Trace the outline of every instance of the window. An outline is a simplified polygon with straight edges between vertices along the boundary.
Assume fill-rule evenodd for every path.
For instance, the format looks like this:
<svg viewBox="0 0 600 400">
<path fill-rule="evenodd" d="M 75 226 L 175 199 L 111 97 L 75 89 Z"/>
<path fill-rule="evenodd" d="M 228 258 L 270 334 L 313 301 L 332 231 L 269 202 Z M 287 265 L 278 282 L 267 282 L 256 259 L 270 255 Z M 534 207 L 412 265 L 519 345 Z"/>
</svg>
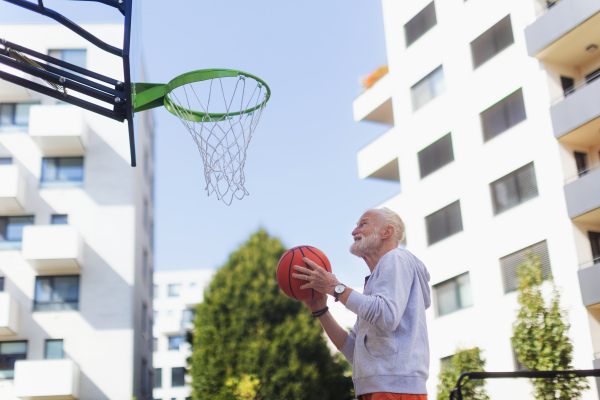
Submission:
<svg viewBox="0 0 600 400">
<path fill-rule="evenodd" d="M 25 128 L 29 126 L 30 107 L 38 103 L 2 103 L 0 106 L 0 131 L 7 131 Z"/>
<path fill-rule="evenodd" d="M 592 252 L 592 253 L 594 264 L 596 264 L 600 263 L 600 232 L 596 232 L 588 231 L 588 236 L 590 241 Z M 0 292 L 2 289 L 2 284 L 0 281 Z M 0 280 L 2 279 L 1 277 Z"/>
<path fill-rule="evenodd" d="M 86 49 L 52 49 L 54 50 L 49 50 L 48 55 L 52 57 L 56 58 L 71 64 L 82 68 L 86 68 Z"/>
<path fill-rule="evenodd" d="M 179 350 L 179 348 L 180 344 L 184 343 L 186 339 L 182 336 L 169 336 L 168 339 L 168 350 Z"/>
<path fill-rule="evenodd" d="M 448 237 L 463 230 L 460 205 L 459 200 L 433 213 L 426 217 L 426 222 L 428 238 L 428 244 L 431 245 Z"/>
<path fill-rule="evenodd" d="M 158 351 L 158 338 L 153 338 L 153 350 L 151 351 L 156 352 Z"/>
<path fill-rule="evenodd" d="M 193 323 L 195 315 L 195 311 L 192 309 L 184 309 L 182 312 L 182 323 L 185 324 L 189 323 Z"/>
<path fill-rule="evenodd" d="M 438 316 L 442 316 L 471 306 L 473 305 L 471 294 L 471 289 L 469 274 L 468 272 L 458 276 L 433 286 L 437 300 L 437 308 Z"/>
<path fill-rule="evenodd" d="M 149 390 L 149 373 L 147 365 L 147 360 L 143 358 L 141 362 L 140 374 L 141 382 L 141 389 L 143 395 L 148 394 Z"/>
<path fill-rule="evenodd" d="M 180 387 L 185 385 L 185 368 L 183 367 L 174 367 L 176 368 L 172 368 L 172 375 L 171 386 L 174 387 Z"/>
<path fill-rule="evenodd" d="M 45 352 L 44 359 L 64 359 L 63 343 L 63 339 L 47 339 L 45 342 Z"/>
<path fill-rule="evenodd" d="M 11 165 L 12 163 L 12 158 L 10 157 L 0 157 L 0 165 Z"/>
<path fill-rule="evenodd" d="M 480 114 L 484 137 L 485 142 L 500 134 L 526 119 L 526 115 L 522 91 L 521 88 L 506 97 L 482 112 Z"/>
<path fill-rule="evenodd" d="M 0 277 L 0 292 L 3 292 L 4 290 L 4 285 L 5 279 L 4 277 Z"/>
<path fill-rule="evenodd" d="M 179 297 L 181 289 L 181 284 L 169 284 L 168 287 L 168 297 Z"/>
<path fill-rule="evenodd" d="M 14 378 L 14 365 L 15 361 L 27 359 L 27 341 L 16 341 L 14 342 L 0 342 L 0 379 L 10 379 Z"/>
<path fill-rule="evenodd" d="M 83 179 L 83 157 L 62 157 L 60 158 L 42 158 L 42 164 L 41 187 L 47 188 L 56 187 L 82 187 Z"/>
<path fill-rule="evenodd" d="M 538 196 L 538 192 L 533 161 L 524 166 L 495 181 L 490 184 L 493 202 L 494 214 L 496 215 Z"/>
<path fill-rule="evenodd" d="M 148 329 L 147 320 L 147 315 L 148 309 L 147 311 L 147 306 L 144 302 L 144 304 L 142 304 L 141 325 L 141 330 L 143 334 L 146 334 Z"/>
<path fill-rule="evenodd" d="M 414 112 L 436 97 L 445 91 L 445 84 L 442 65 L 433 71 L 414 85 L 411 88 L 412 103 Z"/>
<path fill-rule="evenodd" d="M 155 298 L 155 299 L 159 297 L 159 286 L 157 285 L 153 285 L 153 298 Z"/>
<path fill-rule="evenodd" d="M 579 152 L 575 151 L 574 156 L 575 160 L 579 178 L 580 177 L 587 174 L 588 172 L 588 164 L 587 160 L 588 156 L 587 153 Z"/>
<path fill-rule="evenodd" d="M 146 249 L 143 250 L 142 259 L 142 275 L 145 283 L 148 279 L 149 272 L 148 265 L 148 253 Z"/>
<path fill-rule="evenodd" d="M 510 15 L 508 15 L 501 20 L 470 43 L 473 63 L 473 68 L 475 69 L 499 53 L 514 42 L 511 23 Z"/>
<path fill-rule="evenodd" d="M 563 89 L 563 94 L 566 96 L 570 94 L 574 91 L 575 82 L 573 78 L 570 77 L 560 76 L 561 81 L 561 85 Z"/>
<path fill-rule="evenodd" d="M 66 214 L 53 214 L 51 217 L 51 224 L 56 225 L 64 225 L 68 224 L 68 215 Z"/>
<path fill-rule="evenodd" d="M 437 24 L 435 5 L 433 1 L 404 25 L 406 47 L 408 47 L 424 34 Z"/>
<path fill-rule="evenodd" d="M 149 228 L 149 223 L 148 225 L 149 220 L 148 215 L 149 212 L 148 207 L 149 207 L 147 199 L 144 199 L 143 204 L 143 225 L 145 230 L 147 231 Z"/>
<path fill-rule="evenodd" d="M 585 80 L 586 84 L 588 84 L 592 82 L 594 80 L 600 77 L 600 69 L 598 69 L 585 76 Z"/>
<path fill-rule="evenodd" d="M 70 310 L 78 310 L 79 276 L 42 276 L 36 278 L 34 306 L 34 311 L 47 311 Z"/>
<path fill-rule="evenodd" d="M 454 160 L 451 134 L 449 133 L 422 150 L 418 154 L 420 173 L 421 178 L 423 178 Z"/>
<path fill-rule="evenodd" d="M 549 256 L 546 240 L 538 243 L 510 254 L 501 258 L 500 261 L 503 283 L 504 289 L 504 293 L 508 293 L 517 289 L 519 284 L 517 276 L 517 268 L 526 261 L 526 255 L 529 251 L 533 255 L 538 255 L 541 265 L 542 275 L 543 279 L 547 279 L 551 272 Z"/>
<path fill-rule="evenodd" d="M 162 369 L 160 368 L 155 368 L 154 379 L 154 388 L 162 388 Z"/>
<path fill-rule="evenodd" d="M 0 217 L 0 249 L 20 249 L 21 245 L 24 226 L 33 225 L 34 221 L 34 216 L 12 216 L 10 217 Z"/>
</svg>

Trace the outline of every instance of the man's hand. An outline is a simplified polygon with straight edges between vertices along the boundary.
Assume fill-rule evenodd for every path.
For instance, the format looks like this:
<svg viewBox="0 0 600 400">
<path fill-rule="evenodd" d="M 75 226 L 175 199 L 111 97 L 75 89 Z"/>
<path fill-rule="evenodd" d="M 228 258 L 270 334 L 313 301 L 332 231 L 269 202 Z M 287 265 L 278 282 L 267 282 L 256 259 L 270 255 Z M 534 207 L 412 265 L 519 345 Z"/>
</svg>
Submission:
<svg viewBox="0 0 600 400">
<path fill-rule="evenodd" d="M 298 279 L 305 280 L 307 283 L 301 286 L 300 289 L 313 289 L 321 293 L 333 295 L 335 286 L 340 283 L 335 276 L 335 275 L 329 272 L 311 260 L 305 257 L 303 261 L 314 269 L 313 270 L 300 266 L 294 264 L 293 268 L 300 273 L 296 273 L 292 274 L 293 277 Z"/>
</svg>

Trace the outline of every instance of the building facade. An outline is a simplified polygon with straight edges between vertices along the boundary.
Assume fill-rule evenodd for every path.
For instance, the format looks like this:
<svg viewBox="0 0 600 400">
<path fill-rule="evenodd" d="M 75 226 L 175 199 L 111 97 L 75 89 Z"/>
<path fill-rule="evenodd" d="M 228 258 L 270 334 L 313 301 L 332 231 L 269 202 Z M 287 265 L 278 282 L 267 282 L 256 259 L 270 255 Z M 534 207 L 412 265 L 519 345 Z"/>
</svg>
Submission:
<svg viewBox="0 0 600 400">
<path fill-rule="evenodd" d="M 127 125 L 106 118 L 0 80 L 0 397 L 4 400 L 33 399 L 152 399 L 152 313 L 153 215 L 153 114 L 146 112 L 140 117 L 137 138 L 138 168 L 130 167 Z M 90 44 L 59 24 L 13 24 L 0 26 L 1 38 L 117 79 L 122 79 L 123 71 L 121 60 Z M 112 45 L 120 47 L 123 42 L 123 24 L 92 24 L 83 27 Z"/>
<path fill-rule="evenodd" d="M 191 391 L 190 382 L 187 376 L 187 360 L 191 355 L 190 333 L 192 333 L 196 306 L 203 301 L 204 290 L 211 281 L 215 271 L 207 269 L 198 269 L 194 270 L 158 271 L 154 275 L 154 288 L 153 292 L 154 300 L 154 355 L 153 360 L 155 373 L 153 395 L 155 400 L 186 400 L 191 398 Z"/>
<path fill-rule="evenodd" d="M 353 102 L 355 120 L 372 121 L 389 127 L 384 133 L 358 152 L 359 177 L 385 179 L 399 183 L 400 193 L 380 204 L 398 211 L 407 225 L 407 248 L 423 260 L 431 272 L 434 304 L 428 314 L 431 354 L 429 396 L 435 395 L 442 361 L 461 348 L 481 347 L 487 360 L 486 371 L 512 371 L 520 368 L 510 342 L 512 326 L 518 310 L 516 270 L 528 251 L 539 255 L 545 277 L 551 273 L 562 292 L 561 304 L 568 312 L 574 352 L 573 366 L 578 369 L 600 368 L 600 118 L 600 2 L 596 0 L 511 0 L 500 2 L 476 0 L 398 2 L 383 0 L 389 72 Z M 522 380 L 487 380 L 487 388 L 492 398 L 532 398 L 529 382 Z M 598 399 L 597 381 L 592 377 L 584 399 Z"/>
</svg>

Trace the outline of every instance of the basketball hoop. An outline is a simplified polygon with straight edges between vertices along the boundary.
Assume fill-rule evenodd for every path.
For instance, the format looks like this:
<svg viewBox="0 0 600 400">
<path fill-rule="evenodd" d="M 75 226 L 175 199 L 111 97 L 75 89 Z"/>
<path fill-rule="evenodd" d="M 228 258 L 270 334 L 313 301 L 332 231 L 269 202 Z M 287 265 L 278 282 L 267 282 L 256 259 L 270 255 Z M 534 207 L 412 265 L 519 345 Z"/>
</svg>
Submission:
<svg viewBox="0 0 600 400">
<path fill-rule="evenodd" d="M 140 111 L 162 105 L 179 118 L 196 143 L 203 161 L 207 195 L 216 194 L 217 198 L 229 206 L 234 198 L 240 199 L 249 194 L 244 186 L 245 180 L 244 170 L 247 149 L 253 133 L 261 118 L 264 109 L 271 93 L 267 84 L 259 78 L 241 71 L 222 69 L 194 71 L 178 76 L 166 85 L 146 84 L 136 84 L 134 90 L 134 111 Z"/>
</svg>

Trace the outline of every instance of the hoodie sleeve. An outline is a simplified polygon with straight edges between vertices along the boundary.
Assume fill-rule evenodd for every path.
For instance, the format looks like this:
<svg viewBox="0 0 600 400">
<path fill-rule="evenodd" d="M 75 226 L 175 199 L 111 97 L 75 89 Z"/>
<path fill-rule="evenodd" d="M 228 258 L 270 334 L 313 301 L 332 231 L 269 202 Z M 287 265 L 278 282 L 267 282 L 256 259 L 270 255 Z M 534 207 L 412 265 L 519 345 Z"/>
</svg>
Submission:
<svg viewBox="0 0 600 400">
<path fill-rule="evenodd" d="M 410 261 L 405 256 L 397 254 L 391 254 L 381 258 L 377 276 L 371 278 L 373 281 L 370 289 L 371 295 L 365 295 L 353 290 L 348 299 L 346 307 L 368 323 L 377 326 L 380 330 L 390 332 L 396 329 L 399 324 L 407 305 L 410 293 L 415 277 L 415 270 L 409 265 Z"/>
<path fill-rule="evenodd" d="M 356 333 L 358 321 L 357 321 L 354 326 L 350 331 L 347 339 L 345 345 L 339 350 L 344 356 L 349 363 L 353 365 L 353 361 L 355 344 Z"/>
</svg>

